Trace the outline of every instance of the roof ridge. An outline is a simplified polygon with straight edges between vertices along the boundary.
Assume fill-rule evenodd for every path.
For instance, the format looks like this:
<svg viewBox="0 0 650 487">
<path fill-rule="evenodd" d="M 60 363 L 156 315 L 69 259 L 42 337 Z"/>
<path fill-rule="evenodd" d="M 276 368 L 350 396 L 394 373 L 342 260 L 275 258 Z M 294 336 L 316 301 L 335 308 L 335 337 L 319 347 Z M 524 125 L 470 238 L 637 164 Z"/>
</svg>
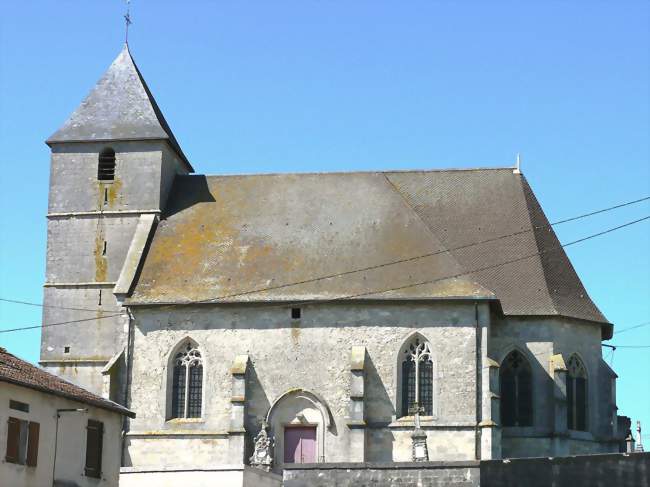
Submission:
<svg viewBox="0 0 650 487">
<path fill-rule="evenodd" d="M 387 174 L 430 173 L 455 172 L 486 171 L 513 171 L 513 167 L 475 167 L 471 168 L 454 168 L 410 169 L 361 170 L 321 171 L 289 172 L 271 172 L 249 173 L 217 174 L 198 174 L 178 175 L 181 176 L 196 176 L 212 178 L 267 176 L 294 176 L 317 175 L 338 175 Z"/>
</svg>

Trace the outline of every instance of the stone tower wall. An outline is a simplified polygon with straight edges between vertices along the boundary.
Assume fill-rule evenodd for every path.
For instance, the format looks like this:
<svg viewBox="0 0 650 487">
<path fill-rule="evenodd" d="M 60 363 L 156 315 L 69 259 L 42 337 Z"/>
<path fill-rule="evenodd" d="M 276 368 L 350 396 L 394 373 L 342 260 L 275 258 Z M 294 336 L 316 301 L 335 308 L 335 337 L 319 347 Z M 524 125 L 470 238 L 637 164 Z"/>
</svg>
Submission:
<svg viewBox="0 0 650 487">
<path fill-rule="evenodd" d="M 184 167 L 166 141 L 145 141 L 58 143 L 52 145 L 48 222 L 48 237 L 43 319 L 45 325 L 70 321 L 84 320 L 70 324 L 43 328 L 40 363 L 47 369 L 98 394 L 104 392 L 101 371 L 111 358 L 125 347 L 128 318 L 112 293 L 119 276 L 141 214 L 158 214 L 162 211 L 176 173 L 185 172 Z M 97 178 L 98 155 L 109 146 L 116 152 L 115 180 L 100 182 Z"/>
</svg>

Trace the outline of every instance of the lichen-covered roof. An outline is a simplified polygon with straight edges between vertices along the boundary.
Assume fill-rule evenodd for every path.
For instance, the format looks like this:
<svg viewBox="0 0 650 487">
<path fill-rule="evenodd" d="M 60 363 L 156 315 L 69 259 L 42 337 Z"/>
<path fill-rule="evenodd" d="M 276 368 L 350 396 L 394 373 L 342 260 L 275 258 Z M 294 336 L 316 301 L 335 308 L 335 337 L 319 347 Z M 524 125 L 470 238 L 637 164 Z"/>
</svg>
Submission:
<svg viewBox="0 0 650 487">
<path fill-rule="evenodd" d="M 78 108 L 72 114 L 69 119 L 45 142 L 49 143 L 101 141 L 162 139 L 167 140 L 191 171 L 193 169 L 186 158 L 135 63 L 126 44 L 123 49 Z"/>
<path fill-rule="evenodd" d="M 0 347 L 0 382 L 6 382 L 62 397 L 108 410 L 134 418 L 136 413 L 114 402 L 96 395 L 80 387 L 66 381 L 35 366 L 17 357 Z"/>
<path fill-rule="evenodd" d="M 359 299 L 498 298 L 506 315 L 560 315 L 603 323 L 607 322 L 587 293 L 562 249 L 501 266 L 502 262 L 529 255 L 559 244 L 525 178 L 509 169 L 262 175 L 238 176 L 177 176 L 167 211 L 157 229 L 129 304 L 261 301 L 329 300 L 353 296 Z M 424 254 L 428 257 L 353 273 L 347 272 Z M 458 247 L 511 234 L 515 235 L 464 248 Z M 343 275 L 315 281 L 311 279 L 339 273 Z"/>
</svg>

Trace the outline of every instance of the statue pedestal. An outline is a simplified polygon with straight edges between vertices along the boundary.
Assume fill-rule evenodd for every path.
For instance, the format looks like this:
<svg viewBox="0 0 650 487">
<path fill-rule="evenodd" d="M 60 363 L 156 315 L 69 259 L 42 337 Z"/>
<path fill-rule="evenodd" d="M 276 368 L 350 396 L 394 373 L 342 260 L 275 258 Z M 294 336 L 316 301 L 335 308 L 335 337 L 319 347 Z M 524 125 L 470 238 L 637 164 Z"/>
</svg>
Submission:
<svg viewBox="0 0 650 487">
<path fill-rule="evenodd" d="M 274 445 L 273 438 L 267 433 L 268 425 L 267 421 L 263 421 L 259 432 L 255 439 L 255 449 L 249 461 L 251 466 L 264 470 L 268 472 L 270 471 L 273 465 L 273 447 Z"/>
<path fill-rule="evenodd" d="M 417 462 L 429 461 L 429 458 L 427 444 L 427 434 L 417 426 L 413 433 L 411 434 L 412 442 L 412 461 Z"/>
</svg>

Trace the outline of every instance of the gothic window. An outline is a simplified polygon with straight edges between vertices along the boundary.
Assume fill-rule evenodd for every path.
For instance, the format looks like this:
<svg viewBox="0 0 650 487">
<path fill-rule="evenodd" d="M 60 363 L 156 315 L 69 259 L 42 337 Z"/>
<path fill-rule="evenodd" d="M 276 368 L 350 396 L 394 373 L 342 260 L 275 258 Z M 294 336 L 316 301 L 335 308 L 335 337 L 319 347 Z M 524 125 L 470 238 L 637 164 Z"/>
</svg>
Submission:
<svg viewBox="0 0 650 487">
<path fill-rule="evenodd" d="M 98 175 L 97 177 L 99 181 L 110 181 L 114 180 L 115 174 L 115 168 L 116 164 L 115 151 L 110 148 L 106 148 L 99 154 L 98 165 Z"/>
<path fill-rule="evenodd" d="M 428 342 L 418 337 L 417 337 L 405 346 L 401 352 L 401 375 L 402 379 L 401 388 L 401 410 L 402 416 L 410 415 L 410 411 L 416 403 L 416 395 L 417 397 L 418 406 L 422 408 L 421 413 L 426 416 L 433 416 L 433 368 L 432 355 Z"/>
<path fill-rule="evenodd" d="M 585 367 L 581 360 L 574 354 L 570 359 L 567 365 L 567 380 L 566 384 L 567 404 L 567 415 L 568 429 L 572 430 L 587 431 L 587 376 Z"/>
<path fill-rule="evenodd" d="M 508 354 L 504 360 L 499 370 L 500 382 L 501 414 L 501 422 L 503 426 L 532 426 L 532 373 L 530 365 L 521 352 L 515 350 Z"/>
<path fill-rule="evenodd" d="M 201 417 L 202 409 L 202 381 L 203 371 L 201 355 L 197 347 L 191 343 L 187 343 L 175 356 L 173 360 L 172 391 L 171 418 L 197 418 Z"/>
</svg>

